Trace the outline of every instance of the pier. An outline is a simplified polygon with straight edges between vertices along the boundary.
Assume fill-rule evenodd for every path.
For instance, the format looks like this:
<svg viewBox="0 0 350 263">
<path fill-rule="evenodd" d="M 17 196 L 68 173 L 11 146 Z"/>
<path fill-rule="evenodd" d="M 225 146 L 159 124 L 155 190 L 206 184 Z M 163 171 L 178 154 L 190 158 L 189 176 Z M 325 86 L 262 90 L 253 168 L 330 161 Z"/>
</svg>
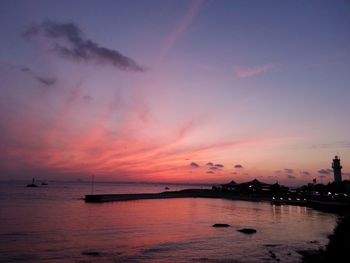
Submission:
<svg viewBox="0 0 350 263">
<path fill-rule="evenodd" d="M 169 191 L 158 193 L 151 193 L 129 194 L 101 194 L 85 195 L 85 202 L 90 203 L 98 203 L 118 201 L 145 200 L 143 199 L 157 199 L 180 198 L 219 198 L 232 200 L 255 201 L 266 201 L 270 202 L 271 198 L 266 196 L 246 195 L 226 193 L 215 191 L 208 189 L 184 189 L 186 190 L 174 191 Z"/>
<path fill-rule="evenodd" d="M 176 191 L 170 191 L 158 193 L 151 193 L 129 194 L 101 194 L 85 195 L 85 202 L 92 203 L 99 203 L 117 201 L 125 201 L 136 200 L 153 199 L 176 198 L 204 197 L 215 198 L 220 198 L 220 196 L 210 190 L 198 189 L 186 189 L 188 190 Z"/>
<path fill-rule="evenodd" d="M 208 189 L 184 189 L 186 190 L 174 191 L 169 191 L 158 193 L 121 194 L 94 194 L 86 195 L 84 199 L 86 203 L 101 203 L 119 201 L 125 201 L 155 199 L 185 198 L 219 198 L 229 200 L 236 200 L 258 202 L 269 202 L 273 205 L 289 205 L 304 206 L 319 210 L 326 212 L 337 213 L 342 213 L 350 210 L 350 206 L 349 202 L 339 202 L 323 201 L 315 199 L 308 199 L 302 198 L 298 199 L 284 198 L 279 198 L 263 195 L 254 195 L 236 194 L 219 192 Z"/>
</svg>

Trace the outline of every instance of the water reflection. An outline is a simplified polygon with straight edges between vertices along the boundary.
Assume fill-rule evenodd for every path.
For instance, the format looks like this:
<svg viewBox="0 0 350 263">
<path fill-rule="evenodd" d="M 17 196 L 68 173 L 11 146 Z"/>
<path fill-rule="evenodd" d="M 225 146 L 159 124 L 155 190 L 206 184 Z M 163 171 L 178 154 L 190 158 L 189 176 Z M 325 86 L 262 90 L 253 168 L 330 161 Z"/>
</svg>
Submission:
<svg viewBox="0 0 350 263">
<path fill-rule="evenodd" d="M 299 218 L 302 216 L 312 216 L 311 214 L 313 210 L 309 209 L 305 206 L 282 205 L 277 205 L 273 204 L 271 206 L 274 222 L 278 223 L 282 222 L 283 219 L 287 217 L 295 217 Z"/>
<path fill-rule="evenodd" d="M 1 204 L 0 225 L 0 262 L 18 261 L 35 262 L 41 261 L 52 262 L 83 261 L 90 260 L 88 251 L 99 251 L 98 262 L 178 262 L 201 261 L 214 262 L 224 260 L 247 262 L 274 262 L 271 252 L 283 262 L 295 262 L 300 259 L 296 249 L 314 248 L 327 242 L 326 235 L 332 231 L 337 217 L 304 207 L 283 205 L 277 206 L 266 203 L 197 198 L 134 201 L 99 204 L 88 204 L 76 198 L 54 198 L 66 193 L 73 197 L 75 188 L 66 187 L 53 192 L 49 192 L 40 199 L 33 193 L 36 198 L 30 199 L 30 193 L 26 192 L 26 199 L 7 200 Z M 249 236 L 235 231 L 244 227 L 251 227 L 257 229 L 257 233 Z M 217 229 L 210 226 L 216 223 L 227 223 L 233 227 L 223 229 Z M 317 239 L 319 243 L 308 243 Z M 25 191 L 21 187 L 19 191 Z"/>
</svg>

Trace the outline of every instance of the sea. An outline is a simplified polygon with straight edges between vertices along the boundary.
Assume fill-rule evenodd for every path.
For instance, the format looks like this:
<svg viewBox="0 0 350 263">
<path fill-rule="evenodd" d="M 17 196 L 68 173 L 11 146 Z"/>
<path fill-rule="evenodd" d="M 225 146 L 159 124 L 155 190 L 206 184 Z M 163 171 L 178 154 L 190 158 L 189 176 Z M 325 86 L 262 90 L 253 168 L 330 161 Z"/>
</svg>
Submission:
<svg viewBox="0 0 350 263">
<path fill-rule="evenodd" d="M 0 262 L 149 262 L 234 262 L 301 262 L 300 250 L 316 249 L 324 247 L 328 241 L 327 236 L 332 233 L 337 221 L 337 215 L 317 211 L 307 207 L 284 205 L 277 206 L 266 202 L 255 202 L 202 198 L 185 198 L 125 201 L 105 203 L 85 203 L 83 197 L 87 194 L 96 193 L 154 193 L 166 191 L 165 186 L 171 191 L 192 188 L 206 188 L 206 186 L 173 185 L 141 183 L 118 183 L 58 182 L 53 182 L 34 188 L 26 188 L 27 182 L 0 182 Z M 236 231 L 242 228 L 253 228 L 258 231 L 254 234 L 249 235 Z M 229 228 L 215 228 L 211 226 L 217 223 L 230 224 Z"/>
</svg>

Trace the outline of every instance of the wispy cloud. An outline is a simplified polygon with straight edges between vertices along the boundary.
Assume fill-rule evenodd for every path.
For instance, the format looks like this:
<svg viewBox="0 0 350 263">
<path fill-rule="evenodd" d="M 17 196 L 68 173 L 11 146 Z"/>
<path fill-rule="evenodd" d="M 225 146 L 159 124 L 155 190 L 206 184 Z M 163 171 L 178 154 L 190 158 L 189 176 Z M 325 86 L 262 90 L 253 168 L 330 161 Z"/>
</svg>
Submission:
<svg viewBox="0 0 350 263">
<path fill-rule="evenodd" d="M 24 66 L 20 66 L 19 69 L 21 71 L 32 76 L 36 80 L 40 83 L 46 86 L 51 86 L 55 84 L 57 80 L 56 78 L 52 77 L 46 77 L 38 76 L 31 68 Z"/>
<path fill-rule="evenodd" d="M 318 173 L 326 175 L 330 174 L 334 171 L 331 169 L 321 169 L 317 171 L 319 172 Z"/>
<path fill-rule="evenodd" d="M 350 141 L 338 141 L 336 142 L 326 143 L 312 144 L 311 147 L 313 149 L 320 149 L 337 148 L 350 148 Z"/>
<path fill-rule="evenodd" d="M 170 34 L 165 40 L 157 57 L 156 62 L 158 64 L 160 63 L 168 52 L 181 37 L 188 29 L 197 15 L 198 15 L 200 9 L 204 2 L 204 0 L 193 0 L 195 1 L 191 1 L 191 3 L 185 15 L 179 20 L 174 29 Z"/>
<path fill-rule="evenodd" d="M 235 73 L 238 78 L 243 79 L 251 77 L 265 73 L 271 71 L 275 66 L 272 64 L 268 64 L 264 65 L 251 67 L 236 67 L 235 69 Z"/>
<path fill-rule="evenodd" d="M 294 170 L 289 168 L 286 168 L 283 170 L 287 173 L 294 173 Z"/>
<path fill-rule="evenodd" d="M 38 25 L 33 25 L 26 30 L 23 35 L 29 38 L 40 36 L 53 40 L 53 51 L 64 57 L 77 61 L 83 61 L 87 62 L 92 60 L 96 62 L 109 64 L 122 70 L 139 71 L 144 71 L 143 67 L 139 65 L 132 59 L 120 53 L 119 51 L 101 46 L 92 40 L 85 38 L 77 25 L 73 23 L 61 23 L 49 20 L 47 20 Z"/>
</svg>

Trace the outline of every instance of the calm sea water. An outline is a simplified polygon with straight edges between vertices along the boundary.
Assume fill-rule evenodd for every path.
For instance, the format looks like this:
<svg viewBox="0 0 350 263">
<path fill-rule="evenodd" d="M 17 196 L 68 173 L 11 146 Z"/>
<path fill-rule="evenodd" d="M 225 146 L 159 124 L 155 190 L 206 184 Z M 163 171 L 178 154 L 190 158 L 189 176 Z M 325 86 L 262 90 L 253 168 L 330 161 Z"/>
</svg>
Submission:
<svg viewBox="0 0 350 263">
<path fill-rule="evenodd" d="M 277 262 L 276 257 L 283 262 L 301 262 L 297 250 L 317 248 L 326 244 L 328 236 L 336 225 L 336 216 L 303 207 L 291 206 L 274 206 L 267 203 L 198 198 L 129 201 L 98 204 L 87 204 L 81 198 L 92 191 L 89 183 L 53 183 L 37 188 L 26 188 L 24 183 L 0 183 L 0 262 Z M 164 191 L 164 185 L 141 184 L 127 184 L 95 183 L 94 193 L 139 193 Z M 235 230 L 245 227 L 257 228 L 257 233 L 253 235 L 245 235 Z M 215 223 L 227 223 L 233 227 L 220 229 L 211 227 Z M 175 186 L 171 185 L 170 190 L 184 189 L 189 187 L 180 185 Z M 97 251 L 99 255 L 90 255 Z"/>
</svg>

